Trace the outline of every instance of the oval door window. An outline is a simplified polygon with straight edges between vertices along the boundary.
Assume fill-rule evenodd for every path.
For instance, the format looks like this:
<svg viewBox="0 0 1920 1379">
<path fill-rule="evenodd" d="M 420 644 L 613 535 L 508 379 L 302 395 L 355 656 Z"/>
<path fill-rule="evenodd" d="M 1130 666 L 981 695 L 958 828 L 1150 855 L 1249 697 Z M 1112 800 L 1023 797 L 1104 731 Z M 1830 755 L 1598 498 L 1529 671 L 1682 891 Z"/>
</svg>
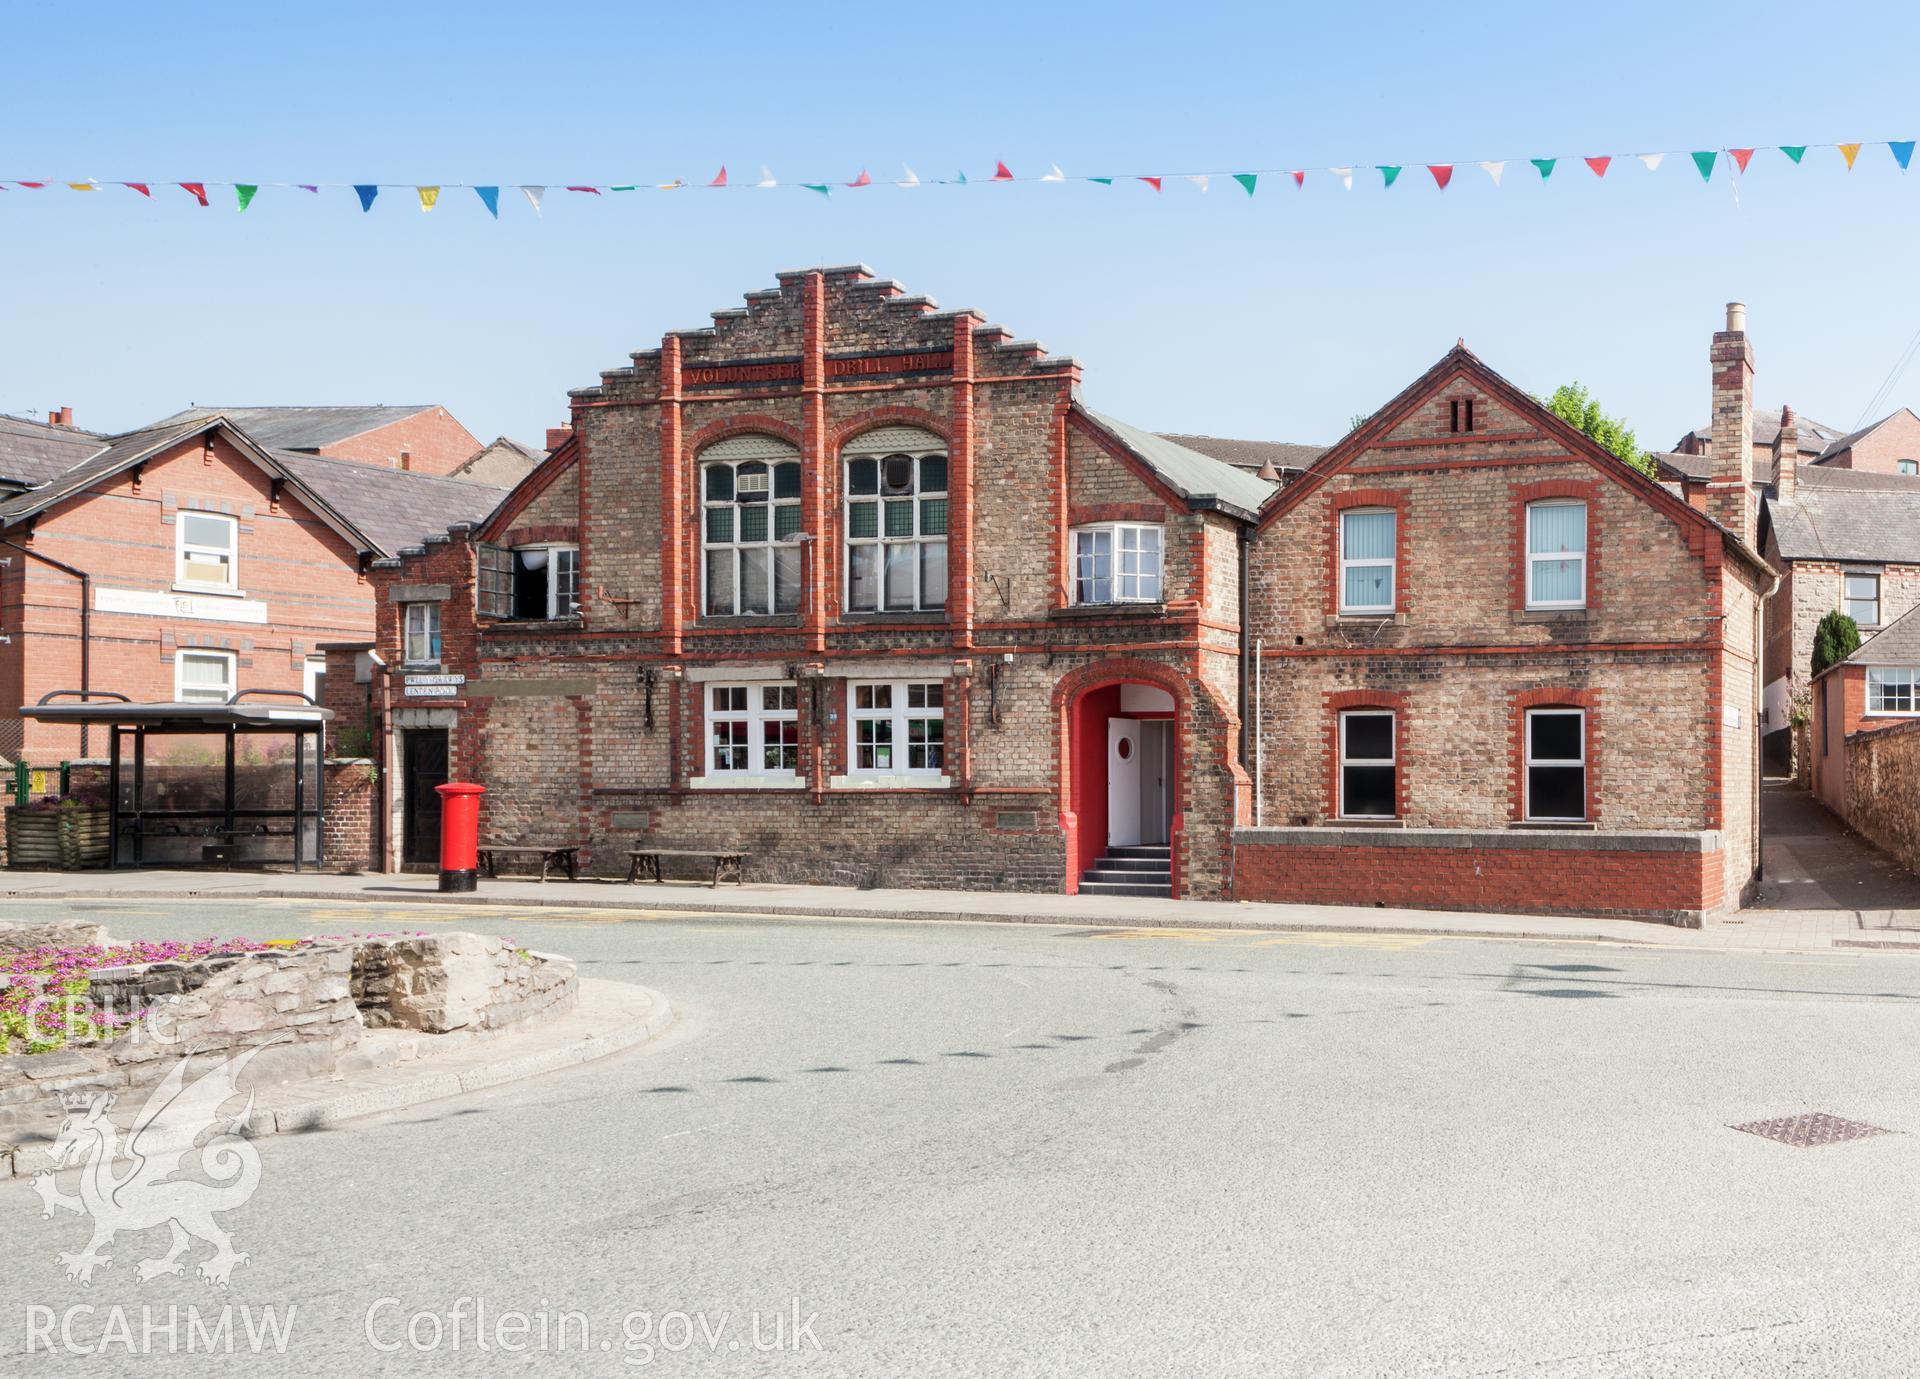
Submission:
<svg viewBox="0 0 1920 1379">
<path fill-rule="evenodd" d="M 1131 738 L 1121 737 L 1117 745 L 1117 752 L 1120 759 L 1124 761 L 1130 759 L 1132 752 Z"/>
</svg>

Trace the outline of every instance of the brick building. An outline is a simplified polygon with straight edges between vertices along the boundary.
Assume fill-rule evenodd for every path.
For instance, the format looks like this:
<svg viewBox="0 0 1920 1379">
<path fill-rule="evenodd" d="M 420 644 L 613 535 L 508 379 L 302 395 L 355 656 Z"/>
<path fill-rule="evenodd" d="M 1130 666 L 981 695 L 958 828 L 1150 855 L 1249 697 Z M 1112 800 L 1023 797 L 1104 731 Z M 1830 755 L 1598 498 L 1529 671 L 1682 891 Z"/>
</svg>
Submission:
<svg viewBox="0 0 1920 1379">
<path fill-rule="evenodd" d="M 117 436 L 0 417 L 0 668 L 0 755 L 47 763 L 105 749 L 75 728 L 28 722 L 16 710 L 53 690 L 90 687 L 144 700 L 203 699 L 252 688 L 313 691 L 324 665 L 320 642 L 370 636 L 374 610 L 365 565 L 455 521 L 483 516 L 503 497 L 503 490 L 267 447 L 230 419 L 215 417 L 166 422 Z"/>
<path fill-rule="evenodd" d="M 1808 780 L 1813 793 L 1838 815 L 1851 819 L 1854 790 L 1847 739 L 1858 735 L 1920 720 L 1920 608 L 1893 620 L 1846 659 L 1826 669 L 1811 681 Z M 1916 801 L 1908 800 L 1909 813 L 1915 809 Z"/>
<path fill-rule="evenodd" d="M 482 443 L 441 405 L 212 407 L 191 407 L 155 424 L 164 425 L 224 417 L 267 448 L 443 476 L 452 475 L 483 451 Z M 483 475 L 475 476 L 481 482 L 495 482 Z"/>
<path fill-rule="evenodd" d="M 747 848 L 756 876 L 785 880 L 1403 903 L 1689 916 L 1739 902 L 1754 873 L 1756 660 L 1760 602 L 1772 576 L 1751 548 L 1750 451 L 1741 445 L 1706 514 L 1601 451 L 1460 348 L 1331 451 L 1157 435 L 1095 412 L 1079 397 L 1080 367 L 965 311 L 947 312 L 860 267 L 789 273 L 704 329 L 674 333 L 573 396 L 572 432 L 492 516 L 374 565 L 380 623 L 373 648 L 340 647 L 327 687 L 342 715 L 368 712 L 390 770 L 368 842 L 376 865 L 431 864 L 438 819 L 429 785 L 450 773 L 486 783 L 484 832 L 498 843 L 583 842 L 597 871 L 621 871 L 628 842 Z M 1728 434 L 1746 434 L 1752 378 L 1744 333 L 1715 338 Z"/>
</svg>

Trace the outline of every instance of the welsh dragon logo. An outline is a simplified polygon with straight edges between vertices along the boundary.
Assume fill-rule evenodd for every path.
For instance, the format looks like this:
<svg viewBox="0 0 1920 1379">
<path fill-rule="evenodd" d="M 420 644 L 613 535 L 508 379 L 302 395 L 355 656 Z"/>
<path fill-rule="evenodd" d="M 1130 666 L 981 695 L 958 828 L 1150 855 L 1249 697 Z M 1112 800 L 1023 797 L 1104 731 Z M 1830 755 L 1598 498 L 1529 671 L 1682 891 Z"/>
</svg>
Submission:
<svg viewBox="0 0 1920 1379">
<path fill-rule="evenodd" d="M 199 1276 L 214 1287 L 227 1287 L 233 1267 L 248 1260 L 214 1218 L 247 1202 L 260 1184 L 261 1164 L 257 1150 L 245 1137 L 254 1102 L 251 1091 L 238 1115 L 222 1118 L 221 1108 L 239 1092 L 238 1078 L 258 1047 L 219 1062 L 188 1085 L 185 1059 L 178 1060 L 142 1106 L 122 1146 L 119 1129 L 106 1117 L 114 1099 L 110 1093 L 63 1093 L 66 1115 L 50 1153 L 57 1168 L 81 1167 L 78 1195 L 60 1192 L 52 1170 L 35 1174 L 33 1184 L 48 1219 L 56 1207 L 93 1218 L 93 1235 L 84 1252 L 57 1254 L 69 1279 L 90 1286 L 95 1270 L 112 1265 L 105 1249 L 118 1235 L 169 1226 L 172 1240 L 166 1254 L 140 1262 L 135 1271 L 139 1282 L 185 1271 L 182 1258 L 196 1239 L 214 1247 L 214 1253 L 199 1265 Z M 193 1155 L 207 1181 L 182 1175 Z M 195 1144 L 208 1129 L 216 1133 L 202 1145 Z"/>
</svg>

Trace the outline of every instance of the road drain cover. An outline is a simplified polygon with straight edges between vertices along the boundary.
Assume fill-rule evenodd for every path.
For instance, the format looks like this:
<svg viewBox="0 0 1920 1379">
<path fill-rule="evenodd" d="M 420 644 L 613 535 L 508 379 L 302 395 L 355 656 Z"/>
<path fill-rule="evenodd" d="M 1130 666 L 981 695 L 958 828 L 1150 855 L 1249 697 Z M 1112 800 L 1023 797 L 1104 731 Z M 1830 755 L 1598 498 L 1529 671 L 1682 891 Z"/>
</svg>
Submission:
<svg viewBox="0 0 1920 1379">
<path fill-rule="evenodd" d="M 1815 1147 L 1891 1133 L 1887 1129 L 1821 1112 L 1813 1112 L 1752 1122 L 1729 1128 L 1771 1139 L 1795 1147 Z"/>
</svg>

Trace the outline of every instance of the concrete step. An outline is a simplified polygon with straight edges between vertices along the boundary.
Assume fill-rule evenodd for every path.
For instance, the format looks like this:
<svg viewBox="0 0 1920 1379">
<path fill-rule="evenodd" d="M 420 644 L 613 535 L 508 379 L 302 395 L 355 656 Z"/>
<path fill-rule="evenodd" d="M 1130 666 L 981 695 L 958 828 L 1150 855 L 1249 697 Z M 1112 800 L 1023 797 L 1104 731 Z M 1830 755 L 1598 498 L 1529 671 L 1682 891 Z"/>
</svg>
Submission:
<svg viewBox="0 0 1920 1379">
<path fill-rule="evenodd" d="M 1154 884 L 1136 881 L 1120 881 L 1083 879 L 1079 887 L 1080 895 L 1132 896 L 1162 898 L 1171 898 L 1171 887 L 1169 883 Z"/>
<path fill-rule="evenodd" d="M 1170 871 L 1170 863 L 1168 858 L 1117 856 L 1111 854 L 1100 858 L 1092 865 L 1099 869 L 1123 871 L 1144 871 L 1166 873 Z"/>
<path fill-rule="evenodd" d="M 1125 846 L 1110 846 L 1106 855 L 1116 857 L 1149 857 L 1170 860 L 1170 845 L 1127 845 Z"/>
<path fill-rule="evenodd" d="M 1093 881 L 1132 884 L 1157 885 L 1170 885 L 1171 873 L 1166 869 L 1144 871 L 1117 869 L 1102 865 L 1095 865 L 1083 873 L 1083 881 Z"/>
</svg>

